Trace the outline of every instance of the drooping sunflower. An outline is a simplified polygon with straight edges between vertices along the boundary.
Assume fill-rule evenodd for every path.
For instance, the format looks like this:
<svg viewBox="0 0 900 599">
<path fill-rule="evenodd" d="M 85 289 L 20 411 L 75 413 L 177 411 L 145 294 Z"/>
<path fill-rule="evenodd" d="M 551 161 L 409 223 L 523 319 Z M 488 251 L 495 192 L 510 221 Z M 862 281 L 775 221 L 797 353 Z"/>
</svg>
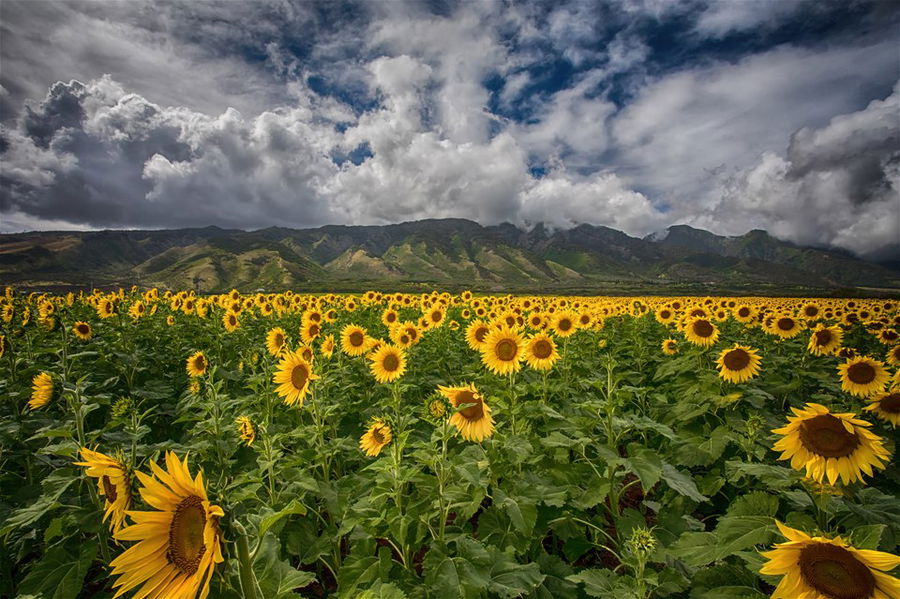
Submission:
<svg viewBox="0 0 900 599">
<path fill-rule="evenodd" d="M 45 372 L 41 372 L 33 377 L 32 382 L 32 393 L 30 401 L 28 403 L 28 407 L 33 410 L 43 407 L 49 402 L 53 394 L 53 381 L 50 375 Z"/>
<path fill-rule="evenodd" d="M 476 351 L 480 351 L 484 344 L 485 339 L 491 328 L 487 323 L 480 319 L 476 319 L 469 324 L 466 329 L 466 341 L 470 348 Z"/>
<path fill-rule="evenodd" d="M 545 371 L 550 370 L 553 366 L 560 358 L 555 342 L 550 336 L 542 333 L 539 333 L 532 336 L 527 342 L 525 349 L 525 361 L 532 369 Z"/>
<path fill-rule="evenodd" d="M 116 539 L 126 541 L 138 541 L 111 562 L 113 576 L 119 576 L 112 586 L 118 589 L 116 597 L 141 585 L 135 596 L 144 599 L 194 599 L 199 594 L 200 599 L 205 599 L 209 593 L 209 584 L 216 564 L 223 562 L 219 521 L 224 515 L 223 509 L 209 502 L 201 471 L 192 480 L 186 457 L 183 463 L 173 452 L 166 452 L 166 471 L 154 462 L 150 463 L 155 478 L 140 472 L 135 473 L 143 486 L 139 491 L 144 500 L 157 511 L 131 511 L 127 513 L 136 523 L 114 534 Z"/>
<path fill-rule="evenodd" d="M 666 355 L 674 355 L 678 353 L 677 340 L 670 338 L 664 340 L 661 344 L 661 348 L 662 352 Z"/>
<path fill-rule="evenodd" d="M 304 398 L 308 391 L 311 381 L 320 378 L 313 373 L 311 365 L 297 352 L 286 352 L 283 356 L 273 377 L 273 381 L 279 385 L 276 391 L 286 404 L 293 405 L 299 402 L 299 406 L 302 407 Z"/>
<path fill-rule="evenodd" d="M 900 580 L 885 573 L 900 565 L 900 557 L 881 551 L 857 549 L 838 536 L 832 539 L 818 536 L 814 537 L 776 521 L 777 526 L 788 542 L 776 544 L 774 549 L 760 554 L 768 560 L 759 571 L 763 574 L 783 577 L 772 595 L 772 599 L 891 599 L 900 596 Z"/>
<path fill-rule="evenodd" d="M 341 333 L 341 346 L 344 353 L 351 356 L 358 356 L 364 354 L 370 349 L 370 345 L 368 341 L 366 329 L 352 324 L 344 327 Z"/>
<path fill-rule="evenodd" d="M 482 363 L 492 372 L 499 375 L 504 375 L 519 371 L 521 367 L 521 363 L 525 356 L 525 341 L 517 331 L 504 327 L 491 330 L 487 335 L 481 350 Z"/>
<path fill-rule="evenodd" d="M 131 484 L 131 477 L 128 467 L 120 460 L 86 448 L 81 448 L 80 453 L 82 462 L 73 462 L 78 466 L 87 467 L 86 474 L 91 477 L 98 478 L 97 483 L 99 495 L 104 498 L 104 522 L 108 519 L 111 532 L 116 533 L 124 527 L 126 511 L 131 509 L 133 500 Z"/>
<path fill-rule="evenodd" d="M 864 410 L 872 412 L 878 417 L 883 420 L 890 423 L 895 427 L 900 426 L 900 386 L 875 397 L 869 405 L 864 408 Z"/>
<path fill-rule="evenodd" d="M 873 476 L 873 468 L 884 469 L 889 454 L 880 438 L 868 430 L 871 424 L 863 420 L 857 419 L 853 413 L 832 413 L 823 405 L 808 402 L 803 409 L 792 408 L 795 417 L 788 417 L 788 425 L 772 431 L 783 436 L 775 443 L 773 450 L 782 452 L 780 460 L 790 460 L 792 469 L 806 471 L 807 476 L 820 483 L 826 478 L 833 486 L 839 477 L 844 484 L 863 480 L 862 473 Z"/>
<path fill-rule="evenodd" d="M 285 331 L 280 327 L 274 327 L 267 332 L 266 343 L 267 351 L 273 356 L 278 356 L 282 351 L 286 349 L 287 335 Z"/>
<path fill-rule="evenodd" d="M 719 336 L 719 329 L 709 319 L 702 317 L 696 317 L 688 320 L 684 329 L 684 333 L 688 341 L 693 344 L 702 347 L 709 347 L 716 343 Z"/>
<path fill-rule="evenodd" d="M 831 355 L 836 353 L 841 346 L 843 338 L 843 330 L 837 326 L 830 327 L 820 324 L 812 332 L 807 348 L 809 352 L 815 355 Z"/>
<path fill-rule="evenodd" d="M 394 381 L 400 378 L 404 373 L 406 369 L 406 360 L 404 350 L 384 343 L 380 348 L 375 351 L 370 357 L 371 362 L 370 369 L 376 380 L 380 383 L 386 383 Z"/>
<path fill-rule="evenodd" d="M 187 374 L 191 377 L 196 377 L 201 376 L 207 372 L 209 365 L 208 359 L 206 357 L 201 351 L 197 351 L 186 360 L 186 368 Z"/>
<path fill-rule="evenodd" d="M 239 326 L 239 320 L 237 314 L 233 312 L 229 311 L 223 315 L 223 325 L 227 332 L 234 332 Z"/>
<path fill-rule="evenodd" d="M 737 344 L 732 348 L 723 350 L 720 354 L 717 363 L 719 367 L 719 376 L 724 380 L 735 383 L 742 383 L 752 378 L 758 374 L 761 360 L 755 349 Z"/>
<path fill-rule="evenodd" d="M 252 445 L 255 440 L 256 434 L 256 430 L 254 425 L 249 417 L 243 415 L 236 418 L 235 422 L 238 426 L 238 434 L 240 438 L 248 447 Z"/>
<path fill-rule="evenodd" d="M 75 336 L 82 340 L 89 340 L 92 336 L 92 330 L 91 325 L 87 323 L 82 321 L 76 321 L 73 327 L 72 331 Z"/>
<path fill-rule="evenodd" d="M 479 442 L 492 435 L 493 431 L 493 423 L 490 407 L 484 402 L 483 398 L 474 385 L 470 383 L 466 386 L 456 387 L 439 386 L 438 391 L 450 401 L 453 407 L 458 409 L 450 418 L 450 423 L 458 429 L 465 440 Z"/>
<path fill-rule="evenodd" d="M 320 346 L 320 350 L 323 356 L 330 358 L 334 352 L 335 346 L 334 335 L 327 335 L 323 340 Z"/>
<path fill-rule="evenodd" d="M 361 437 L 359 443 L 360 448 L 367 456 L 372 457 L 378 456 L 384 447 L 392 441 L 392 433 L 390 427 L 385 423 L 383 419 L 375 418 L 371 423 L 367 431 Z"/>
<path fill-rule="evenodd" d="M 889 375 L 882 362 L 870 358 L 866 356 L 859 356 L 848 360 L 837 367 L 840 375 L 843 390 L 855 396 L 866 397 L 881 392 L 889 379 Z"/>
</svg>

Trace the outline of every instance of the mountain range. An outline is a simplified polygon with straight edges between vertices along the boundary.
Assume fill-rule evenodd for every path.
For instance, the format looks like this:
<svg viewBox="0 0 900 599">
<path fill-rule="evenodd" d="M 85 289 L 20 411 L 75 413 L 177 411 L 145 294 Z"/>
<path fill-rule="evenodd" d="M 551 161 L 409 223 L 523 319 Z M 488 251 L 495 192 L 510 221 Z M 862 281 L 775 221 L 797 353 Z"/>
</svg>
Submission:
<svg viewBox="0 0 900 599">
<path fill-rule="evenodd" d="M 741 236 L 725 237 L 684 225 L 672 226 L 662 233 L 640 239 L 610 228 L 583 224 L 570 229 L 551 229 L 539 224 L 526 231 L 508 223 L 489 227 L 464 219 L 438 219 L 379 226 L 328 226 L 301 230 L 275 227 L 254 231 L 226 230 L 216 227 L 170 230 L 108 230 L 88 232 L 34 232 L 0 235 L 0 282 L 31 288 L 50 288 L 133 285 L 220 293 L 236 287 L 239 291 L 405 289 L 463 289 L 569 293 L 646 292 L 651 293 L 730 292 L 753 294 L 792 293 L 835 290 L 850 287 L 900 291 L 900 270 L 894 265 L 869 262 L 842 251 L 796 246 L 757 229 Z"/>
</svg>

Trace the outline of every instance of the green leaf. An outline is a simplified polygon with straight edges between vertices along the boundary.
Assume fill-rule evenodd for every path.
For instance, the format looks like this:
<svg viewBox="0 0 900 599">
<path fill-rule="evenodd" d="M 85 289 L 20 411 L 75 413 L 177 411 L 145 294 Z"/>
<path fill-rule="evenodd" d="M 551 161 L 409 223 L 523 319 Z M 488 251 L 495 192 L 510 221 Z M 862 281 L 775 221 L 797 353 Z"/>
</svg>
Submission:
<svg viewBox="0 0 900 599">
<path fill-rule="evenodd" d="M 272 533 L 263 538 L 261 547 L 253 566 L 262 596 L 268 599 L 288 599 L 296 597 L 294 590 L 308 585 L 315 580 L 315 575 L 311 572 L 297 570 L 286 561 L 280 560 L 280 544 L 277 538 Z"/>
<path fill-rule="evenodd" d="M 661 477 L 671 488 L 680 494 L 698 502 L 703 502 L 709 499 L 700 493 L 693 479 L 687 474 L 683 473 L 670 464 L 664 463 L 662 467 Z"/>
<path fill-rule="evenodd" d="M 624 461 L 627 468 L 637 475 L 640 480 L 643 489 L 646 493 L 659 481 L 662 473 L 662 461 L 656 453 L 648 449 L 642 449 L 635 455 L 629 457 Z"/>
<path fill-rule="evenodd" d="M 778 497 L 767 493 L 763 491 L 754 491 L 735 499 L 727 511 L 727 516 L 767 516 L 774 517 L 778 510 L 779 502 Z"/>
<path fill-rule="evenodd" d="M 752 587 L 740 586 L 724 586 L 695 592 L 691 596 L 692 599 L 765 599 L 766 595 L 760 591 Z"/>
<path fill-rule="evenodd" d="M 877 550 L 883 533 L 887 527 L 883 524 L 873 524 L 855 527 L 852 531 L 850 535 L 851 544 L 858 549 L 862 549 Z"/>
<path fill-rule="evenodd" d="M 379 581 L 369 589 L 358 595 L 356 599 L 407 599 L 407 595 L 398 587 L 391 583 L 383 583 Z"/>
<path fill-rule="evenodd" d="M 509 599 L 523 595 L 530 592 L 546 578 L 540 571 L 540 567 L 535 562 L 524 565 L 520 564 L 507 554 L 492 547 L 491 552 L 491 566 L 489 574 L 490 580 L 488 587 L 488 591 L 502 598 Z"/>
<path fill-rule="evenodd" d="M 568 580 L 577 583 L 584 584 L 584 588 L 587 595 L 604 599 L 636 599 L 636 595 L 627 583 L 624 577 L 609 570 L 588 569 L 567 577 Z"/>
<path fill-rule="evenodd" d="M 50 549 L 38 563 L 34 565 L 19 585 L 18 591 L 20 595 L 34 595 L 43 599 L 75 599 L 81 592 L 85 576 L 98 550 L 98 545 L 95 541 L 74 544 L 58 545 Z"/>
<path fill-rule="evenodd" d="M 301 502 L 294 498 L 286 507 L 281 510 L 263 518 L 259 523 L 258 538 L 263 538 L 267 532 L 273 525 L 286 516 L 295 514 L 304 515 L 307 513 L 307 507 Z"/>
</svg>

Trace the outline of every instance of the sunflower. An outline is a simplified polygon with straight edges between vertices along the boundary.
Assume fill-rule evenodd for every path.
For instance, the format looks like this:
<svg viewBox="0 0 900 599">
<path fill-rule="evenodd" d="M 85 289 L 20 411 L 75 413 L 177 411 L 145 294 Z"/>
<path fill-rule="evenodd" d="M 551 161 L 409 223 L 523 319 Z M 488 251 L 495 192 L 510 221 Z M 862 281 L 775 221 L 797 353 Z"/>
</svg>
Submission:
<svg viewBox="0 0 900 599">
<path fill-rule="evenodd" d="M 155 478 L 139 472 L 135 473 L 143 486 L 139 491 L 144 500 L 157 511 L 131 511 L 127 513 L 136 523 L 113 535 L 119 540 L 139 542 L 129 548 L 111 562 L 112 574 L 119 577 L 112 587 L 118 587 L 117 596 L 142 585 L 136 596 L 145 599 L 194 599 L 199 592 L 200 599 L 205 599 L 209 593 L 209 584 L 216 564 L 224 561 L 221 549 L 221 534 L 218 520 L 225 515 L 219 506 L 211 504 L 206 493 L 202 471 L 192 480 L 186 459 L 182 463 L 173 452 L 167 452 L 165 459 L 168 472 L 154 462 L 150 462 Z"/>
<path fill-rule="evenodd" d="M 890 423 L 895 427 L 900 426 L 900 388 L 895 388 L 874 398 L 871 404 L 864 408 L 864 410 L 873 412 L 877 416 L 883 420 Z"/>
<path fill-rule="evenodd" d="M 900 596 L 900 580 L 884 573 L 900 565 L 900 557 L 885 552 L 856 549 L 841 538 L 811 537 L 805 533 L 776 521 L 777 526 L 788 542 L 776 544 L 774 549 L 760 554 L 769 560 L 760 569 L 761 574 L 783 576 L 771 599 L 889 599 Z"/>
<path fill-rule="evenodd" d="M 483 398 L 474 385 L 470 383 L 469 385 L 458 387 L 451 387 L 439 386 L 438 391 L 450 401 L 457 410 L 450 418 L 450 423 L 458 429 L 465 440 L 480 442 L 487 437 L 491 436 L 493 432 L 493 423 L 490 407 L 484 402 Z"/>
<path fill-rule="evenodd" d="M 196 377 L 201 376 L 207 372 L 209 365 L 208 359 L 206 357 L 201 351 L 197 351 L 186 360 L 186 368 L 187 374 L 191 377 Z"/>
<path fill-rule="evenodd" d="M 886 356 L 886 362 L 891 365 L 896 366 L 900 366 L 900 344 L 897 344 L 888 350 Z"/>
<path fill-rule="evenodd" d="M 527 342 L 525 349 L 525 362 L 532 368 L 536 370 L 550 370 L 553 366 L 560 358 L 555 341 L 549 336 L 543 333 L 539 333 L 532 336 Z"/>
<path fill-rule="evenodd" d="M 6 349 L 6 337 L 4 334 L 0 334 L 0 358 L 2 358 L 5 353 Z"/>
<path fill-rule="evenodd" d="M 92 329 L 89 323 L 80 321 L 76 321 L 73 327 L 72 331 L 75 336 L 82 340 L 89 340 L 92 335 Z"/>
<path fill-rule="evenodd" d="M 896 330 L 892 328 L 886 328 L 879 331 L 877 335 L 878 339 L 882 344 L 889 345 L 896 345 L 900 336 Z"/>
<path fill-rule="evenodd" d="M 784 315 L 779 315 L 774 318 L 770 327 L 769 328 L 770 332 L 784 339 L 791 338 L 797 335 L 801 330 L 800 323 L 795 318 Z"/>
<path fill-rule="evenodd" d="M 248 447 L 252 445 L 255 440 L 256 434 L 256 430 L 250 418 L 242 415 L 236 418 L 235 422 L 238 426 L 238 433 L 241 441 L 245 442 Z"/>
<path fill-rule="evenodd" d="M 144 315 L 146 310 L 145 306 L 142 302 L 138 301 L 131 305 L 129 309 L 129 315 L 134 319 L 139 319 Z"/>
<path fill-rule="evenodd" d="M 481 351 L 482 361 L 487 368 L 492 372 L 499 375 L 504 375 L 516 372 L 521 369 L 521 362 L 525 356 L 525 342 L 519 333 L 506 327 L 491 330 L 486 337 Z"/>
<path fill-rule="evenodd" d="M 224 313 L 223 320 L 223 325 L 227 332 L 232 332 L 236 330 L 239 326 L 239 320 L 237 314 L 231 311 Z"/>
<path fill-rule="evenodd" d="M 289 405 L 293 405 L 298 402 L 301 408 L 303 404 L 303 400 L 309 389 L 310 381 L 320 378 L 312 372 L 312 367 L 299 353 L 287 351 L 283 356 L 273 377 L 273 382 L 280 384 L 276 391 L 279 396 L 284 398 L 284 402 Z"/>
<path fill-rule="evenodd" d="M 124 527 L 126 511 L 131 509 L 132 499 L 131 476 L 127 467 L 122 461 L 86 448 L 81 448 L 80 453 L 82 462 L 75 462 L 74 465 L 86 467 L 88 476 L 98 478 L 97 484 L 99 495 L 104 498 L 104 521 L 109 520 L 109 526 L 114 535 Z"/>
<path fill-rule="evenodd" d="M 108 299 L 103 299 L 97 305 L 96 310 L 99 317 L 104 319 L 113 316 L 115 310 L 114 305 L 112 301 Z"/>
<path fill-rule="evenodd" d="M 45 406 L 50 400 L 53 394 L 53 381 L 49 374 L 45 372 L 41 372 L 33 377 L 32 382 L 32 394 L 27 406 L 31 409 L 37 409 Z"/>
<path fill-rule="evenodd" d="M 170 315 L 166 317 L 166 323 L 168 326 L 172 326 L 175 324 L 175 320 L 174 316 Z"/>
<path fill-rule="evenodd" d="M 837 367 L 841 378 L 842 389 L 846 392 L 859 397 L 867 397 L 882 391 L 889 378 L 889 374 L 885 369 L 883 363 L 865 356 L 861 356 L 850 359 Z"/>
<path fill-rule="evenodd" d="M 334 335 L 327 335 L 323 340 L 320 347 L 320 350 L 323 356 L 330 358 L 334 352 L 335 346 Z"/>
<path fill-rule="evenodd" d="M 573 334 L 577 331 L 577 316 L 568 310 L 566 310 L 555 313 L 552 319 L 551 324 L 554 334 L 560 337 L 567 337 Z"/>
<path fill-rule="evenodd" d="M 821 317 L 821 309 L 819 305 L 813 302 L 807 302 L 801 309 L 800 313 L 802 317 L 811 320 L 815 320 Z"/>
<path fill-rule="evenodd" d="M 433 328 L 438 327 L 443 323 L 445 316 L 445 311 L 438 307 L 429 310 L 425 316 L 425 320 L 428 322 L 429 328 Z"/>
<path fill-rule="evenodd" d="M 286 347 L 287 336 L 285 331 L 280 327 L 274 327 L 267 332 L 266 343 L 267 351 L 273 356 L 278 356 Z"/>
<path fill-rule="evenodd" d="M 702 317 L 695 317 L 688 320 L 684 329 L 684 333 L 688 341 L 695 345 L 703 347 L 709 347 L 716 343 L 719 335 L 719 331 L 715 324 L 706 318 Z"/>
<path fill-rule="evenodd" d="M 341 341 L 342 351 L 351 356 L 358 356 L 364 354 L 370 349 L 370 345 L 366 330 L 367 329 L 351 324 L 344 327 L 341 333 Z"/>
<path fill-rule="evenodd" d="M 670 338 L 664 340 L 661 344 L 661 348 L 662 352 L 666 355 L 674 355 L 678 353 L 677 340 Z"/>
<path fill-rule="evenodd" d="M 383 311 L 381 318 L 381 322 L 387 327 L 391 327 L 391 326 L 399 321 L 399 315 L 396 310 L 390 308 Z"/>
<path fill-rule="evenodd" d="M 300 334 L 302 342 L 308 345 L 311 345 L 315 339 L 319 337 L 321 333 L 321 328 L 319 323 L 311 321 L 307 321 L 302 323 L 300 330 Z"/>
<path fill-rule="evenodd" d="M 485 322 L 479 319 L 471 322 L 466 329 L 466 341 L 470 348 L 476 351 L 480 351 L 483 347 L 486 336 L 491 331 L 491 327 Z"/>
<path fill-rule="evenodd" d="M 674 311 L 670 308 L 666 307 L 662 307 L 656 311 L 654 315 L 656 320 L 661 324 L 666 325 L 670 323 L 675 319 L 676 315 Z"/>
<path fill-rule="evenodd" d="M 361 436 L 359 444 L 360 448 L 367 456 L 372 457 L 378 456 L 384 447 L 392 441 L 392 435 L 390 427 L 380 418 L 373 419 L 367 431 Z"/>
<path fill-rule="evenodd" d="M 406 369 L 406 361 L 404 351 L 400 348 L 386 344 L 383 344 L 368 357 L 371 360 L 370 369 L 377 382 L 382 383 L 387 383 L 392 382 L 400 378 L 404 373 Z"/>
<path fill-rule="evenodd" d="M 759 373 L 759 367 L 761 360 L 755 350 L 749 347 L 736 344 L 733 348 L 724 350 L 720 353 L 717 363 L 719 366 L 719 376 L 724 380 L 735 383 L 741 383 L 746 381 L 755 376 Z"/>
<path fill-rule="evenodd" d="M 832 486 L 840 478 L 844 484 L 862 480 L 862 473 L 873 476 L 872 467 L 883 469 L 889 455 L 880 438 L 868 430 L 870 423 L 857 419 L 853 413 L 832 413 L 824 406 L 814 403 L 807 403 L 804 409 L 791 408 L 795 417 L 789 417 L 787 425 L 772 432 L 783 436 L 775 443 L 773 450 L 782 452 L 780 460 L 791 459 L 791 467 L 797 470 L 805 469 L 807 476 L 820 483 L 827 477 Z"/>
<path fill-rule="evenodd" d="M 831 355 L 836 353 L 841 346 L 843 338 L 843 331 L 839 326 L 830 327 L 820 324 L 812 332 L 808 345 L 808 351 L 815 355 Z"/>
<path fill-rule="evenodd" d="M 753 307 L 746 305 L 740 305 L 735 308 L 732 313 L 735 319 L 740 322 L 746 324 L 752 322 L 756 316 L 756 312 Z"/>
</svg>

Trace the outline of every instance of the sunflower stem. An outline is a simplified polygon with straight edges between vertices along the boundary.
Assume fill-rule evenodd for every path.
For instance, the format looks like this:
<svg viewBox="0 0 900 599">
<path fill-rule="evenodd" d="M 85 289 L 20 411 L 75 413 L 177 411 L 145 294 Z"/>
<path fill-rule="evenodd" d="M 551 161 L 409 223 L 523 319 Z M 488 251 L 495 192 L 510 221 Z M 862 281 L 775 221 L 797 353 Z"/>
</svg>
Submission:
<svg viewBox="0 0 900 599">
<path fill-rule="evenodd" d="M 245 599 L 257 599 L 256 587 L 257 583 L 253 571 L 246 531 L 242 525 L 238 522 L 234 521 L 234 528 L 237 533 L 237 538 L 236 542 L 239 561 L 239 567 L 240 581 L 243 597 Z"/>
</svg>

